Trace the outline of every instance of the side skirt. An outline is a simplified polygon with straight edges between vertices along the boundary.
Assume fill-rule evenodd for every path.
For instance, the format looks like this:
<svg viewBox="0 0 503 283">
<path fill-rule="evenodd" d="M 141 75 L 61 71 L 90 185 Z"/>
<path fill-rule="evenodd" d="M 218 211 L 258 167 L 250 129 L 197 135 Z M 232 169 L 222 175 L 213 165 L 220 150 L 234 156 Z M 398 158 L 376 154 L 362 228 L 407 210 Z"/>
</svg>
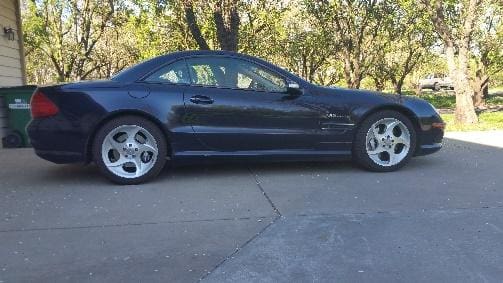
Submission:
<svg viewBox="0 0 503 283">
<path fill-rule="evenodd" d="M 351 159 L 351 151 L 347 150 L 339 151 L 295 150 L 267 150 L 265 151 L 236 151 L 232 152 L 212 151 L 187 151 L 175 153 L 173 157 L 174 163 L 183 163 L 181 164 L 192 163 L 216 162 L 220 163 L 241 162 L 285 162 L 308 161 L 332 161 L 347 160 Z"/>
</svg>

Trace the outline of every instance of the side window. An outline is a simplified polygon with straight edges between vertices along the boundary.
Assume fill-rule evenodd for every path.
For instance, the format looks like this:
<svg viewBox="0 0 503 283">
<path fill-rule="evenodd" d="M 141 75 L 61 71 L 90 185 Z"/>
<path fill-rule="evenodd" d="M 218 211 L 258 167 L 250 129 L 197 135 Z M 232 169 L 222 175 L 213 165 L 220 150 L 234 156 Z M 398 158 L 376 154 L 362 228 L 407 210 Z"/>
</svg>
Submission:
<svg viewBox="0 0 503 283">
<path fill-rule="evenodd" d="M 147 77 L 145 81 L 150 82 L 162 82 L 180 84 L 189 84 L 190 82 L 189 76 L 186 65 L 184 60 L 179 60 L 160 69 L 154 73 Z"/>
<path fill-rule="evenodd" d="M 218 82 L 217 81 L 216 76 L 215 74 L 220 71 L 214 68 L 216 67 L 207 64 L 201 63 L 199 64 L 189 65 L 189 68 L 191 73 L 192 83 L 194 84 L 212 86 L 218 86 L 222 84 Z"/>
<path fill-rule="evenodd" d="M 286 81 L 281 77 L 256 64 L 239 59 L 229 58 L 205 57 L 195 58 L 187 59 L 188 68 L 191 75 L 191 84 L 232 88 L 249 89 L 272 92 L 286 92 Z"/>
<path fill-rule="evenodd" d="M 279 92 L 286 92 L 286 83 L 284 79 L 272 73 L 267 70 L 257 66 L 251 65 L 247 66 L 243 66 L 243 71 L 251 78 L 252 82 L 249 87 L 257 90 L 261 90 Z"/>
</svg>

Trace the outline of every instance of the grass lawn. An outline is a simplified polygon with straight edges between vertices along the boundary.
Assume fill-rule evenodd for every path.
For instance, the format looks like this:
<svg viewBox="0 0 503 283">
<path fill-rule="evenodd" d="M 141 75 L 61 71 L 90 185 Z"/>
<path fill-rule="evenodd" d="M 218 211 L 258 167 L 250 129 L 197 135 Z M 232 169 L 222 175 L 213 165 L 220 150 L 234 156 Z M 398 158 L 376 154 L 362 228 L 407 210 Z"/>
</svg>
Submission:
<svg viewBox="0 0 503 283">
<path fill-rule="evenodd" d="M 426 100 L 436 107 L 437 108 L 455 108 L 455 99 L 456 99 L 454 95 L 425 94 L 420 96 L 419 97 Z M 488 106 L 493 105 L 503 105 L 503 96 L 496 95 L 492 95 L 490 94 L 486 101 L 486 102 Z"/>
<path fill-rule="evenodd" d="M 503 93 L 503 86 L 498 86 L 500 87 L 491 87 L 489 90 L 489 95 L 494 94 L 498 94 L 502 95 Z"/>
<path fill-rule="evenodd" d="M 437 108 L 446 109 L 446 108 L 455 109 L 455 96 L 453 92 L 448 93 L 446 92 L 433 92 L 427 91 L 422 93 L 419 97 L 429 102 Z M 489 90 L 489 95 L 486 101 L 488 106 L 497 105 L 503 105 L 503 87 L 496 87 Z M 404 95 L 411 95 L 416 96 L 414 92 L 409 90 L 403 92 Z"/>
<path fill-rule="evenodd" d="M 456 125 L 454 121 L 454 114 L 441 114 L 442 118 L 447 124 L 446 131 L 471 131 L 494 130 L 503 130 L 503 112 L 486 112 L 479 115 L 479 123 L 475 125 L 471 125 L 465 126 Z"/>
<path fill-rule="evenodd" d="M 473 131 L 496 130 L 503 130 L 503 111 L 497 112 L 484 112 L 479 115 L 479 123 L 475 125 L 468 125 L 464 126 L 458 125 L 454 122 L 454 114 L 441 114 L 442 118 L 447 124 L 446 131 Z M 436 109 L 450 109 L 454 110 L 455 106 L 455 96 L 453 92 L 423 92 L 420 96 L 416 96 L 414 92 L 406 89 L 403 93 L 405 95 L 415 96 L 430 102 Z M 485 103 L 489 106 L 503 105 L 503 86 L 497 87 L 490 88 L 488 97 Z"/>
</svg>

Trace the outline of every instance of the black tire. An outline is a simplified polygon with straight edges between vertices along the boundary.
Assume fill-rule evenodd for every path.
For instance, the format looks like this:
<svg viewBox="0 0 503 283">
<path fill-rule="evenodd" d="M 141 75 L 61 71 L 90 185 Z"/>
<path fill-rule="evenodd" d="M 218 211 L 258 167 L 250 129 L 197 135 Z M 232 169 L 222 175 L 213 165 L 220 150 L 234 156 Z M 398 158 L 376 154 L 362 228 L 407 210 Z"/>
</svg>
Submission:
<svg viewBox="0 0 503 283">
<path fill-rule="evenodd" d="M 441 89 L 440 85 L 438 83 L 434 83 L 433 88 L 434 91 L 440 91 Z"/>
<path fill-rule="evenodd" d="M 99 168 L 103 175 L 105 175 L 108 179 L 117 184 L 124 185 L 130 185 L 143 183 L 152 179 L 158 175 L 162 170 L 166 162 L 167 152 L 167 142 L 165 136 L 157 126 L 152 122 L 144 118 L 137 116 L 128 116 L 119 117 L 107 122 L 100 128 L 95 136 L 92 149 L 93 159 Z M 158 147 L 158 152 L 157 157 L 152 168 L 142 176 L 131 178 L 127 178 L 116 175 L 108 169 L 103 160 L 101 154 L 103 141 L 110 132 L 118 127 L 123 126 L 124 125 L 135 125 L 141 127 L 150 133 L 154 138 Z"/>
<path fill-rule="evenodd" d="M 24 143 L 23 138 L 19 132 L 15 131 L 11 132 L 4 137 L 2 139 L 2 144 L 4 148 L 18 148 L 23 147 Z"/>
<path fill-rule="evenodd" d="M 413 156 L 416 149 L 417 140 L 416 131 L 410 119 L 401 113 L 396 111 L 388 110 L 383 110 L 370 115 L 360 125 L 355 135 L 352 152 L 354 161 L 362 167 L 368 170 L 378 172 L 389 172 L 397 170 L 404 166 L 410 159 Z M 398 163 L 392 166 L 383 166 L 378 164 L 371 159 L 367 153 L 366 137 L 373 124 L 380 120 L 386 118 L 393 118 L 402 122 L 407 128 L 410 134 L 410 146 L 407 155 Z"/>
</svg>

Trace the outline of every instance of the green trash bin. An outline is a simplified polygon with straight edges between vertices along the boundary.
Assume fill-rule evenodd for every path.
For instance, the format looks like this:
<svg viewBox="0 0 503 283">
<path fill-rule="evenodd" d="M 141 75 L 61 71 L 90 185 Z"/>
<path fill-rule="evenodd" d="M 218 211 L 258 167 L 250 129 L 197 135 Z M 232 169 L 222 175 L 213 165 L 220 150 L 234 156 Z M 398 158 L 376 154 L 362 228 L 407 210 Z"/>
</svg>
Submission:
<svg viewBox="0 0 503 283">
<path fill-rule="evenodd" d="M 26 127 L 31 119 L 30 104 L 31 97 L 37 86 L 29 85 L 26 86 L 14 87 L 0 88 L 0 96 L 3 98 L 4 110 L 7 114 L 7 125 L 8 129 L 4 132 L 4 136 L 2 138 L 2 143 L 4 147 L 26 147 L 30 145 L 29 138 L 26 131 Z"/>
</svg>

